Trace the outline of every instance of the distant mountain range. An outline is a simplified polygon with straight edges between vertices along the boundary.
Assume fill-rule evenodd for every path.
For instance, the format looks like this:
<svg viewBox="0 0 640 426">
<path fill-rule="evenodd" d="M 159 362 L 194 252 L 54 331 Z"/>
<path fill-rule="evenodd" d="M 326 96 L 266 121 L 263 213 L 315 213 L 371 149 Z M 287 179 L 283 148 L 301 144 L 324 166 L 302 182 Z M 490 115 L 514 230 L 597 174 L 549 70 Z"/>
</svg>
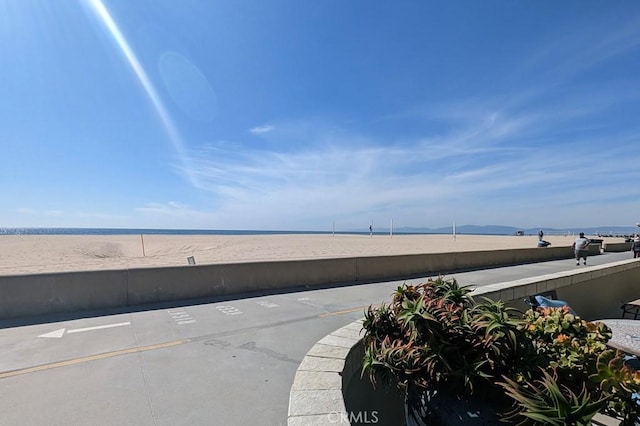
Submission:
<svg viewBox="0 0 640 426">
<path fill-rule="evenodd" d="M 608 226 L 584 228 L 519 228 L 511 226 L 491 225 L 477 226 L 479 225 L 464 225 L 460 226 L 456 226 L 456 234 L 484 235 L 515 235 L 520 232 L 526 235 L 536 235 L 542 229 L 545 235 L 559 235 L 576 234 L 583 232 L 588 235 L 631 235 L 640 232 L 640 228 L 629 226 Z M 392 229 L 394 233 L 413 233 L 436 234 L 453 234 L 453 226 L 437 228 L 411 227 L 401 227 Z M 374 231 L 378 233 L 391 231 L 387 228 L 375 228 Z"/>
</svg>

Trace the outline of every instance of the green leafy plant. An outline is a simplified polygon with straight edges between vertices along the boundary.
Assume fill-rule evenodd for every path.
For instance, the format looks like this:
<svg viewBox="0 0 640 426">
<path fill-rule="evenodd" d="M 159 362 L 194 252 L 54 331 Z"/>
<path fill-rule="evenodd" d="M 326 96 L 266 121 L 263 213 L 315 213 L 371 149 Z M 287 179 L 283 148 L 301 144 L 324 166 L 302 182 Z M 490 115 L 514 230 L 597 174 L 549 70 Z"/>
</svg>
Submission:
<svg viewBox="0 0 640 426">
<path fill-rule="evenodd" d="M 408 415 L 422 417 L 416 424 L 465 424 L 457 412 L 450 416 L 450 423 L 435 415 L 435 411 L 448 411 L 452 405 L 466 404 L 462 412 L 476 411 L 476 416 L 487 416 L 486 405 L 499 414 L 503 422 L 524 425 L 542 424 L 573 425 L 589 424 L 595 413 L 602 412 L 616 416 L 625 424 L 633 424 L 640 414 L 640 407 L 634 398 L 640 391 L 640 374 L 625 366 L 623 354 L 606 347 L 612 332 L 603 324 L 586 321 L 571 313 L 567 307 L 530 310 L 523 315 L 499 302 L 484 298 L 477 302 L 470 296 L 470 288 L 459 286 L 455 280 L 439 277 L 421 284 L 400 286 L 393 294 L 391 303 L 367 310 L 363 324 L 365 353 L 362 374 L 368 373 L 373 382 L 382 377 L 386 380 L 393 380 L 404 393 L 409 405 L 415 405 Z"/>
<path fill-rule="evenodd" d="M 559 426 L 571 425 L 586 426 L 591 424 L 591 420 L 605 405 L 607 398 L 591 393 L 584 382 L 578 392 L 568 386 L 559 384 L 555 369 L 552 373 L 542 370 L 542 378 L 529 382 L 525 387 L 508 378 L 502 384 L 505 388 L 507 393 L 516 403 L 516 408 L 505 416 L 505 421 L 516 420 L 521 425 L 529 425 L 541 424 Z"/>
<path fill-rule="evenodd" d="M 519 328 L 524 334 L 526 343 L 524 358 L 528 360 L 514 378 L 505 377 L 500 384 L 514 401 L 514 409 L 504 418 L 522 425 L 533 424 L 584 425 L 589 424 L 596 413 L 603 412 L 620 418 L 624 424 L 632 424 L 640 413 L 639 407 L 633 400 L 633 394 L 639 390 L 640 376 L 624 364 L 624 354 L 608 348 L 606 344 L 611 337 L 611 330 L 602 323 L 586 321 L 575 315 L 566 306 L 562 308 L 542 308 L 527 311 Z"/>
<path fill-rule="evenodd" d="M 503 303 L 485 299 L 477 304 L 471 297 L 469 288 L 459 286 L 455 279 L 447 280 L 440 277 L 415 286 L 409 285 L 401 286 L 394 292 L 392 302 L 375 309 L 370 307 L 366 313 L 363 325 L 365 353 L 363 365 L 363 375 L 367 370 L 372 381 L 379 377 L 393 377 L 398 385 L 407 393 L 408 397 L 418 400 L 431 399 L 436 393 L 454 395 L 463 401 L 476 400 L 487 400 L 498 406 L 505 406 L 509 402 L 494 384 L 495 379 L 511 372 L 517 364 L 519 337 L 522 333 L 512 315 L 514 310 L 506 307 Z"/>
<path fill-rule="evenodd" d="M 632 425 L 636 424 L 636 420 L 640 420 L 640 404 L 638 401 L 640 398 L 640 371 L 635 370 L 624 364 L 623 358 L 619 351 L 607 350 L 599 355 L 597 359 L 597 373 L 591 376 L 590 379 L 598 384 L 601 390 L 611 396 L 608 400 L 604 411 L 610 415 L 621 419 L 623 425 Z"/>
</svg>

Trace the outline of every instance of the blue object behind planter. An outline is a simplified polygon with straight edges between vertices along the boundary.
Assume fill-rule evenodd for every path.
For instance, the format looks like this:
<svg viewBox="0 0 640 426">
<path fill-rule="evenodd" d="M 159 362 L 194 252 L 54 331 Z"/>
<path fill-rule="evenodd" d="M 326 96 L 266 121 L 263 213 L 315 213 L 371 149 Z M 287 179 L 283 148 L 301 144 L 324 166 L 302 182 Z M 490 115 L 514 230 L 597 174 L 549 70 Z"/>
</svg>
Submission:
<svg viewBox="0 0 640 426">
<path fill-rule="evenodd" d="M 535 299 L 539 306 L 545 308 L 560 308 L 564 306 L 567 306 L 573 315 L 578 315 L 569 305 L 566 301 L 549 299 L 545 297 L 540 295 L 535 295 Z"/>
</svg>

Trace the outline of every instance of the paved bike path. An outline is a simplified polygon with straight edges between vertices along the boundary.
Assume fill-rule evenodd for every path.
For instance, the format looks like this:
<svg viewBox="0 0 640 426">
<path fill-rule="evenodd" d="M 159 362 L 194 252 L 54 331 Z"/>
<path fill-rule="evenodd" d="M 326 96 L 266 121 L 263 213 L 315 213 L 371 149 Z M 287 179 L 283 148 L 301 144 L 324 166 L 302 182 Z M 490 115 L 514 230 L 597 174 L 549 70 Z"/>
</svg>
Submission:
<svg viewBox="0 0 640 426">
<path fill-rule="evenodd" d="M 389 300 L 391 293 L 402 281 L 376 283 L 309 290 L 301 289 L 287 293 L 264 295 L 248 295 L 206 303 L 149 307 L 144 310 L 14 326 L 10 321 L 0 322 L 0 409 L 4 425 L 286 425 L 289 392 L 297 366 L 313 344 L 332 331 L 361 317 L 366 306 Z M 571 259 L 452 274 L 463 285 L 484 285 L 579 268 Z M 629 258 L 629 253 L 612 253 L 588 258 L 591 265 L 605 264 Z"/>
</svg>

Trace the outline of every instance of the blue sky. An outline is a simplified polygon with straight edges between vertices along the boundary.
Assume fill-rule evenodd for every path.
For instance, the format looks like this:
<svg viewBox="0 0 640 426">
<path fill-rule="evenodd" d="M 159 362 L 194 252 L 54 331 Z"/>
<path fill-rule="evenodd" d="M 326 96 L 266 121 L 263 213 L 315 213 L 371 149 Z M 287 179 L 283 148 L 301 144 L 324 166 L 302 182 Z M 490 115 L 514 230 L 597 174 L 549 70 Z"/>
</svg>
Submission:
<svg viewBox="0 0 640 426">
<path fill-rule="evenodd" d="M 435 1 L 295 0 L 101 0 L 5 0 L 0 3 L 0 141 L 2 149 L 0 227 L 118 227 L 214 229 L 331 230 L 334 222 L 337 230 L 383 226 L 436 227 L 465 224 L 528 227 L 633 226 L 640 218 L 640 2 Z"/>
</svg>

